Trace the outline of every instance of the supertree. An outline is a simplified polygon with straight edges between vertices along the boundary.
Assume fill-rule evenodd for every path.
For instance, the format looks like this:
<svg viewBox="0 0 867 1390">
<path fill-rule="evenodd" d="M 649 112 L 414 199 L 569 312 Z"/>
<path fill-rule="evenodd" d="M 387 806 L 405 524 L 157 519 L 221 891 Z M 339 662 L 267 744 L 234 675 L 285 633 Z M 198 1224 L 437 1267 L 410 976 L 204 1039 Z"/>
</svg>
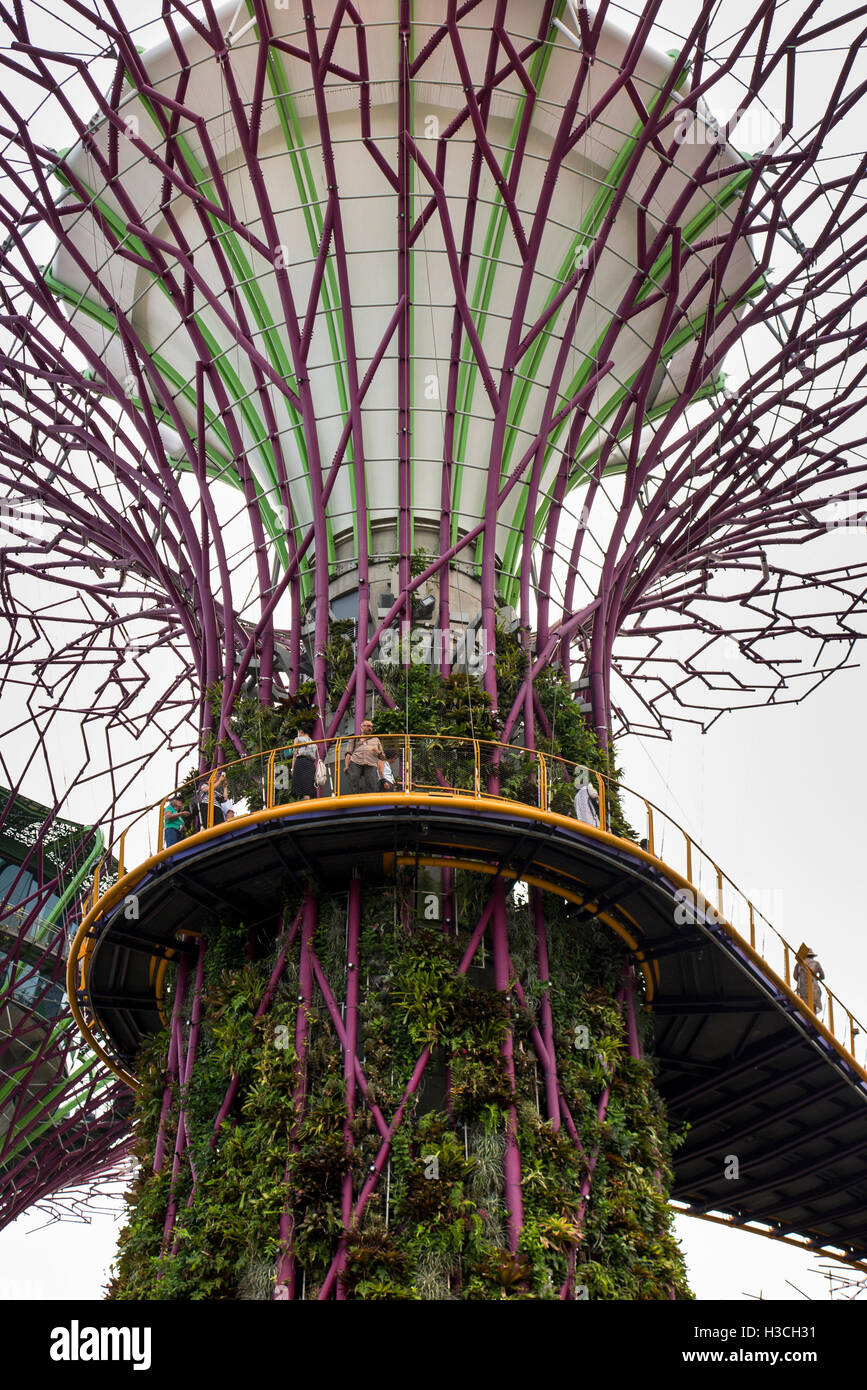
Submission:
<svg viewBox="0 0 867 1390">
<path fill-rule="evenodd" d="M 434 4 L 156 5 L 131 27 L 115 4 L 65 0 L 46 35 L 40 10 L 3 6 L 2 464 L 9 509 L 33 531 L 3 551 L 3 607 L 11 628 L 4 690 L 27 691 L 39 759 L 49 767 L 72 721 L 83 758 L 57 796 L 103 820 L 118 863 L 100 872 L 68 966 L 75 1014 L 102 1060 L 138 1088 L 140 1173 L 116 1286 L 121 1297 L 254 1293 L 292 1297 L 537 1296 L 666 1297 L 686 1289 L 665 1206 L 671 1150 L 644 1047 L 675 1035 L 711 937 L 728 1009 L 707 1010 L 704 1066 L 717 1069 L 741 1010 L 753 1049 L 820 1048 L 844 1097 L 812 1141 L 862 1121 L 864 1075 L 851 1051 L 817 1021 L 814 995 L 761 968 L 731 930 L 722 872 L 715 921 L 703 896 L 673 948 L 677 879 L 661 877 L 651 814 L 640 846 L 616 772 L 613 739 L 753 703 L 795 698 L 846 663 L 863 624 L 865 565 L 845 553 L 840 526 L 859 505 L 864 323 L 857 290 L 864 256 L 858 16 L 765 1 L 735 27 L 704 3 L 668 53 L 676 9 L 488 0 Z M 867 1247 L 834 1206 L 798 1205 L 778 1166 L 786 1132 L 757 1139 L 747 1201 L 701 1170 L 736 1088 L 702 1111 L 702 1084 L 679 1087 L 692 1128 L 688 1204 L 798 1232 L 857 1259 Z M 130 814 L 202 776 L 207 820 L 195 839 L 163 846 L 166 806 L 117 838 Z M 285 747 L 308 722 L 323 762 L 324 798 L 290 801 Z M 346 735 L 376 712 L 377 794 Z M 214 827 L 214 780 L 221 764 L 249 813 Z M 601 823 L 565 822 L 574 794 L 597 786 Z M 735 988 L 745 971 L 762 1002 Z"/>
<path fill-rule="evenodd" d="M 84 1046 L 65 1001 L 65 961 L 70 934 L 80 917 L 80 895 L 105 844 L 99 831 L 63 821 L 38 804 L 0 788 L 0 926 L 5 942 L 0 1008 L 0 1227 L 38 1203 L 42 1212 L 54 1216 L 71 1212 L 86 1219 L 95 1179 L 118 1175 L 125 1163 L 131 1105 L 128 1093 Z"/>
</svg>

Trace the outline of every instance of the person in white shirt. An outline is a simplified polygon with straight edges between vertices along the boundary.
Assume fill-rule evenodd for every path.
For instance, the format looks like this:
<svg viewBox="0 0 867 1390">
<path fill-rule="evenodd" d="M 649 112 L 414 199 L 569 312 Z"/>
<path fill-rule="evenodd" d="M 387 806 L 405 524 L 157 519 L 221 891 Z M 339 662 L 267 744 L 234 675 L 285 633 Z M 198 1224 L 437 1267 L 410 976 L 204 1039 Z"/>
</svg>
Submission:
<svg viewBox="0 0 867 1390">
<path fill-rule="evenodd" d="M 584 823 L 598 828 L 600 822 L 599 809 L 599 799 L 597 791 L 588 779 L 592 776 L 586 769 L 577 769 L 575 777 L 576 794 L 574 800 L 575 818 Z"/>
<path fill-rule="evenodd" d="M 199 825 L 202 830 L 208 829 L 209 778 L 205 778 L 199 784 L 197 795 L 197 809 Z M 215 782 L 213 805 L 213 825 L 221 824 L 224 818 L 219 799 L 216 783 Z"/>
<path fill-rule="evenodd" d="M 223 819 L 227 821 L 234 818 L 234 805 L 229 795 L 228 780 L 224 769 L 216 780 L 214 789 L 215 807 L 219 806 Z"/>
<path fill-rule="evenodd" d="M 795 985 L 798 996 L 811 1007 L 814 1013 L 818 1016 L 822 1010 L 823 996 L 818 981 L 824 979 L 824 972 L 814 952 L 803 943 L 799 950 L 794 970 Z M 810 979 L 812 975 L 812 991 Z M 810 997 L 812 992 L 812 1003 Z"/>
<path fill-rule="evenodd" d="M 311 737 L 313 724 L 300 725 L 293 744 L 292 773 L 291 791 L 294 799 L 313 799 L 316 794 L 315 779 L 318 750 Z"/>
</svg>

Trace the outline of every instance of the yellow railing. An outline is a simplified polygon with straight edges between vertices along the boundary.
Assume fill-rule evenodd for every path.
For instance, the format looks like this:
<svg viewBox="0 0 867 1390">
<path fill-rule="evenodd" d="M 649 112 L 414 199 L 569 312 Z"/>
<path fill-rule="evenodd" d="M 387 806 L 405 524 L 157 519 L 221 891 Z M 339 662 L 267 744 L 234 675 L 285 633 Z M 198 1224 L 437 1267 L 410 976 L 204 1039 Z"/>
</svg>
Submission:
<svg viewBox="0 0 867 1390">
<path fill-rule="evenodd" d="M 393 776 L 394 796 L 431 795 L 446 798 L 458 795 L 488 801 L 514 801 L 575 818 L 579 807 L 586 808 L 587 796 L 577 797 L 583 788 L 595 794 L 599 830 L 624 838 L 677 872 L 688 886 L 676 892 L 676 923 L 682 925 L 712 914 L 729 927 L 793 990 L 797 954 L 766 917 L 680 825 L 644 796 L 592 769 L 539 750 L 481 740 L 424 735 L 378 734 Z M 183 787 L 184 799 L 192 798 L 193 834 L 215 824 L 215 783 L 225 771 L 231 796 L 250 803 L 250 812 L 279 807 L 293 800 L 291 789 L 293 744 L 227 762 Z M 823 981 L 820 986 L 823 998 L 818 1011 L 813 974 L 805 970 L 801 980 L 804 1001 L 847 1052 L 856 1057 L 856 1037 L 867 1042 L 867 1031 Z M 346 768 L 357 738 L 347 737 L 317 741 L 318 758 L 326 765 L 326 783 L 316 794 L 318 801 L 358 793 L 350 787 Z M 171 795 L 138 814 L 96 866 L 90 903 L 95 907 L 100 895 L 100 875 L 114 854 L 118 879 L 124 875 L 127 837 L 132 830 L 156 812 L 158 817 L 156 849 L 164 848 L 165 807 Z M 630 826 L 637 823 L 645 832 L 631 832 Z"/>
</svg>

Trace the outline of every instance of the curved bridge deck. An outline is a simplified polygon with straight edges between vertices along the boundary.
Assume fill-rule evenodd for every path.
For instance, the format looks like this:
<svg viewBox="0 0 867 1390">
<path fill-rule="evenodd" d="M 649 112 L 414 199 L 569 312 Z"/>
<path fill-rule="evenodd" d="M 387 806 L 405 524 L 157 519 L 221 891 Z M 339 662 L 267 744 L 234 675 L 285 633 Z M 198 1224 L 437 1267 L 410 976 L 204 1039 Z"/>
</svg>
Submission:
<svg viewBox="0 0 867 1390">
<path fill-rule="evenodd" d="M 691 882 L 647 849 L 550 810 L 483 795 L 410 791 L 314 800 L 277 806 L 204 830 L 127 872 L 92 905 L 73 944 L 68 973 L 73 1008 L 87 1036 L 107 1062 L 128 1080 L 140 1039 L 159 1026 L 161 989 L 167 961 L 186 948 L 178 935 L 201 930 L 215 910 L 228 908 L 269 920 L 280 887 L 313 879 L 337 888 L 359 866 L 367 877 L 384 878 L 398 865 L 447 865 L 536 885 L 573 902 L 577 924 L 594 916 L 619 934 L 643 973 L 647 1006 L 653 1012 L 659 1088 L 674 1121 L 690 1125 L 686 1141 L 676 1152 L 673 1197 L 689 1213 L 727 1222 L 859 1264 L 867 1258 L 867 1072 L 850 1049 Z M 847 1013 L 844 1031 L 856 1039 L 856 1021 Z M 128 895 L 135 893 L 137 916 L 130 916 Z"/>
</svg>

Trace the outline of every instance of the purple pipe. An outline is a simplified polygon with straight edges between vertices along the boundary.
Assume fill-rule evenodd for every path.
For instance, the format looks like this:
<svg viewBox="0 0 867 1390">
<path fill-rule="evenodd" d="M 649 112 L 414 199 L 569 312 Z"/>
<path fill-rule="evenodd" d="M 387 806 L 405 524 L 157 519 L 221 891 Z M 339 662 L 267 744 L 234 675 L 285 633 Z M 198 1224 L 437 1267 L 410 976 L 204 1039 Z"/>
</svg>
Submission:
<svg viewBox="0 0 867 1390">
<path fill-rule="evenodd" d="M 189 966 L 187 955 L 182 955 L 178 971 L 175 1002 L 172 1017 L 172 1040 L 174 1044 L 178 1085 L 178 1119 L 172 1165 L 170 1194 L 163 1231 L 163 1250 L 167 1249 L 169 1237 L 173 1228 L 177 1210 L 177 1186 L 183 1152 L 186 1144 L 186 1130 L 182 1088 L 184 1073 L 184 1065 L 182 1056 L 183 1032 L 182 1009 L 185 997 Z"/>
<path fill-rule="evenodd" d="M 287 934 L 270 977 L 266 990 L 254 1016 L 258 1020 L 269 1010 L 278 983 L 282 977 L 289 952 L 296 938 L 304 909 L 302 906 Z M 213 1133 L 210 1140 L 210 1148 L 213 1149 L 216 1145 L 222 1125 L 230 1111 L 236 1097 L 240 1081 L 239 1073 L 233 1072 L 222 1104 L 215 1120 Z"/>
<path fill-rule="evenodd" d="M 392 1140 L 402 1121 L 407 1102 L 417 1089 L 422 1079 L 431 1055 L 431 1048 L 426 1046 L 418 1059 L 397 1110 L 388 1128 L 388 1134 L 379 1150 L 368 1177 L 356 1202 L 353 1215 L 357 1222 L 375 1188 L 389 1157 Z M 479 920 L 458 967 L 458 974 L 465 974 L 473 960 L 494 910 L 495 902 L 493 891 Z M 338 1273 L 338 1263 L 336 1255 L 318 1295 L 320 1300 L 327 1300 L 331 1296 Z M 498 878 L 494 885 L 503 883 Z"/>
<path fill-rule="evenodd" d="M 172 1014 L 169 1052 L 167 1062 L 167 1078 L 164 1090 L 154 1154 L 153 1172 L 158 1174 L 162 1169 L 165 1155 L 166 1139 L 166 1126 L 175 1083 L 177 1081 L 180 1067 L 180 1021 L 186 983 L 187 969 L 187 957 L 183 955 L 180 962 Z"/>
<path fill-rule="evenodd" d="M 624 957 L 623 968 L 623 989 L 625 996 L 627 1031 L 627 1035 L 630 1059 L 640 1060 L 643 1055 L 638 1033 L 635 1003 L 635 975 L 631 961 L 628 957 Z"/>
<path fill-rule="evenodd" d="M 515 1083 L 512 1030 L 510 1026 L 501 1046 L 501 1052 L 510 1089 L 513 1099 L 508 1112 L 504 1161 L 504 1189 L 510 1250 L 517 1253 L 523 1222 L 523 1207 L 520 1152 L 517 1135 L 517 1111 L 514 1103 Z M 495 989 L 508 992 L 512 973 L 508 942 L 504 881 L 497 879 L 493 891 L 494 905 L 492 920 Z"/>
<path fill-rule="evenodd" d="M 581 1202 L 576 1219 L 576 1227 L 581 1228 L 591 1188 L 593 1175 L 599 1154 L 598 1146 L 589 1160 L 587 1172 L 581 1184 L 580 1193 Z M 597 1106 L 597 1122 L 604 1122 L 610 1097 L 610 1086 L 605 1086 Z M 571 1292 L 571 1286 L 574 1270 L 574 1245 L 570 1257 L 570 1271 L 564 1284 L 561 1288 L 559 1296 L 561 1300 L 568 1299 Z M 626 992 L 625 988 L 618 991 L 617 1000 L 622 1016 L 624 999 Z"/>
<path fill-rule="evenodd" d="M 547 986 L 541 998 L 540 1009 L 541 1034 L 547 1055 L 543 1059 L 543 1071 L 545 1086 L 547 1119 L 557 1131 L 560 1126 L 560 1096 L 556 1068 L 553 1022 L 550 994 L 550 973 L 547 948 L 547 938 L 542 895 L 538 889 L 532 889 L 532 899 L 536 944 L 537 968 L 540 982 Z"/>
<path fill-rule="evenodd" d="M 346 1155 L 346 1167 L 342 1183 L 341 1210 L 343 1229 L 338 1254 L 338 1275 L 336 1296 L 341 1302 L 346 1296 L 339 1276 L 346 1267 L 346 1237 L 351 1227 L 353 1198 L 352 1157 L 354 1145 L 353 1124 L 355 1112 L 357 1045 L 358 1039 L 359 959 L 362 887 L 360 878 L 352 878 L 349 890 L 347 930 L 346 999 L 344 1026 L 345 1037 L 344 1058 L 344 1079 L 347 1116 L 344 1126 L 344 1140 Z"/>
<path fill-rule="evenodd" d="M 407 1102 L 416 1091 L 422 1079 L 431 1055 L 431 1047 L 426 1047 L 417 1062 L 394 1117 L 389 1127 L 389 1139 L 382 1144 L 356 1203 L 353 1214 L 356 1223 L 374 1189 L 390 1155 L 391 1141 L 402 1121 Z M 318 1296 L 318 1301 L 325 1301 L 331 1297 L 340 1271 L 340 1255 L 339 1250 L 329 1269 Z"/>
<path fill-rule="evenodd" d="M 341 1047 L 345 1049 L 347 1044 L 345 1028 L 337 1003 L 315 951 L 311 956 L 315 980 L 322 994 Z M 388 1126 L 379 1107 L 368 1099 L 368 1084 L 357 1054 L 354 1061 L 354 1074 L 360 1091 L 373 1117 L 381 1137 L 387 1140 L 389 1136 Z"/>
<path fill-rule="evenodd" d="M 184 1136 L 180 1157 L 186 1149 L 193 1180 L 187 1202 L 187 1208 L 192 1206 L 197 1186 L 197 1177 L 191 1151 L 188 1150 L 188 1132 L 184 1101 L 184 1088 L 189 1084 L 197 1053 L 201 1021 L 205 952 L 205 939 L 202 935 L 199 940 L 190 1030 L 181 1084 L 178 1137 L 180 1143 L 182 1127 Z M 168 1211 L 164 1230 L 164 1244 L 166 1243 L 175 1219 L 174 1213 L 170 1225 Z M 177 1252 L 180 1236 L 175 1239 L 171 1252 L 173 1257 Z"/>
<path fill-rule="evenodd" d="M 309 1036 L 309 1014 L 313 998 L 313 944 L 318 915 L 318 903 L 312 891 L 307 891 L 302 910 L 301 952 L 298 1006 L 296 1014 L 295 1046 L 296 1062 L 296 1080 L 292 1100 L 294 1114 L 293 1135 L 290 1147 L 292 1152 L 297 1152 L 296 1134 L 301 1125 L 306 1107 L 307 1081 L 307 1052 Z M 287 1284 L 289 1299 L 295 1298 L 297 1270 L 293 1246 L 293 1227 L 290 1203 L 287 1199 L 279 1224 L 280 1251 L 277 1282 Z M 291 1166 L 288 1161 L 283 1178 L 288 1187 Z"/>
<path fill-rule="evenodd" d="M 397 300 L 405 305 L 398 328 L 397 361 L 398 451 L 398 531 L 399 583 L 401 592 L 405 592 L 411 576 L 412 530 L 411 510 L 412 404 L 411 366 L 410 271 L 409 226 L 412 209 L 410 188 L 411 168 L 405 140 L 399 138 L 397 150 L 398 199 L 397 222 Z M 398 129 L 409 133 L 411 125 L 410 53 L 411 13 L 410 0 L 399 0 L 398 67 Z M 408 606 L 403 611 L 400 633 L 407 637 L 411 628 L 411 613 Z"/>
<path fill-rule="evenodd" d="M 557 1123 L 555 1127 L 559 1127 L 559 1120 L 561 1117 L 574 1144 L 583 1155 L 584 1150 L 579 1138 L 570 1110 L 558 1082 L 557 1087 Z M 556 1066 L 556 1050 L 547 1047 L 538 1028 L 531 1027 L 530 1035 L 540 1061 L 545 1066 Z M 514 992 L 521 1006 L 526 1008 L 526 999 L 520 981 L 515 977 L 513 981 Z"/>
</svg>

